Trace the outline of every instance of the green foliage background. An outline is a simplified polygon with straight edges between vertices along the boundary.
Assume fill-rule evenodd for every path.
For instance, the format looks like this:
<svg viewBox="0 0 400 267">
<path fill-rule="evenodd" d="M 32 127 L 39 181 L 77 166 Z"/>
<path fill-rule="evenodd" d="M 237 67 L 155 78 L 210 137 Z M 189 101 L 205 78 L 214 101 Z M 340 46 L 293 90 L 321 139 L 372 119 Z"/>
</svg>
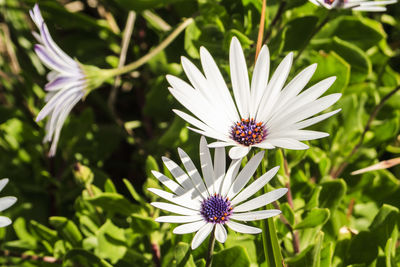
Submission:
<svg viewBox="0 0 400 267">
<path fill-rule="evenodd" d="M 172 235 L 173 225 L 153 222 L 160 212 L 147 204 L 157 198 L 146 191 L 146 187 L 160 187 L 150 170 L 165 172 L 160 159 L 162 155 L 177 160 L 176 148 L 181 147 L 198 163 L 199 136 L 187 129 L 184 121 L 174 115 L 171 108 L 182 108 L 167 91 L 166 73 L 184 77 L 180 63 L 180 56 L 185 55 L 199 65 L 199 46 L 205 46 L 215 59 L 229 82 L 228 48 L 232 36 L 237 36 L 242 43 L 249 66 L 253 66 L 262 0 L 229 1 L 225 0 L 159 0 L 39 1 L 40 7 L 54 39 L 67 53 L 82 62 L 104 68 L 117 67 L 123 30 L 129 10 L 135 10 L 137 17 L 127 56 L 127 63 L 139 58 L 161 41 L 186 17 L 195 17 L 195 22 L 166 49 L 136 71 L 123 77 L 115 104 L 116 118 L 107 104 L 113 80 L 95 91 L 75 107 L 63 128 L 56 158 L 47 158 L 48 144 L 42 144 L 45 123 L 34 120 L 44 102 L 45 69 L 33 51 L 34 39 L 30 32 L 35 28 L 28 15 L 35 2 L 30 0 L 0 0 L 0 175 L 11 179 L 2 195 L 17 195 L 18 203 L 3 214 L 13 219 L 12 226 L 0 229 L 1 251 L 0 263 L 5 266 L 174 266 L 201 266 L 205 264 L 207 241 L 194 252 L 190 248 L 191 235 Z M 266 42 L 270 48 L 272 71 L 289 51 L 297 51 L 308 45 L 292 69 L 289 79 L 309 64 L 319 63 L 310 85 L 334 74 L 338 79 L 328 92 L 340 92 L 344 95 L 332 109 L 342 108 L 341 113 L 313 127 L 331 134 L 326 138 L 311 142 L 308 151 L 283 151 L 289 163 L 285 172 L 282 151 L 269 151 L 264 161 L 268 168 L 281 164 L 279 175 L 272 182 L 272 187 L 284 187 L 290 182 L 294 207 L 284 197 L 279 204 L 287 224 L 275 217 L 278 236 L 285 262 L 289 266 L 398 266 L 400 262 L 398 243 L 399 210 L 400 206 L 399 166 L 354 176 L 349 173 L 384 160 L 399 157 L 400 93 L 395 94 L 384 104 L 371 124 L 359 149 L 351 156 L 351 151 L 359 143 L 370 116 L 383 97 L 399 85 L 400 59 L 400 4 L 390 5 L 386 13 L 359 13 L 346 10 L 330 14 L 331 18 L 307 45 L 308 39 L 327 15 L 327 11 L 303 0 L 276 1 L 267 0 Z M 261 235 L 246 235 L 230 232 L 227 242 L 216 246 L 214 266 L 265 266 Z M 51 256 L 63 262 L 50 263 L 39 260 L 24 260 L 21 255 Z M 286 3 L 281 18 L 270 27 L 282 3 Z M 295 253 L 293 245 L 293 232 L 299 237 L 300 251 Z M 71 12 L 66 8 L 79 7 L 79 12 Z M 14 256 L 3 256 L 7 250 Z"/>
</svg>

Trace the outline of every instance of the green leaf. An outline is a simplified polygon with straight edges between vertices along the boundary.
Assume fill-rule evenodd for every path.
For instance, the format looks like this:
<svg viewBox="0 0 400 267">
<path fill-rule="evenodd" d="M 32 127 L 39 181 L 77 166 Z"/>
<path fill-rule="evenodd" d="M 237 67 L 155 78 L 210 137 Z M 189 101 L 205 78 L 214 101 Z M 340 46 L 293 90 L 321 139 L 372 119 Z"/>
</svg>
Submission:
<svg viewBox="0 0 400 267">
<path fill-rule="evenodd" d="M 54 216 L 49 218 L 49 223 L 57 230 L 59 234 L 74 246 L 79 246 L 80 243 L 82 239 L 82 236 L 78 228 L 75 224 L 75 223 L 68 219 L 64 217 L 60 217 Z"/>
<path fill-rule="evenodd" d="M 133 199 L 142 204 L 147 204 L 147 200 L 146 202 L 137 192 L 129 180 L 125 179 L 123 179 L 123 181 L 128 190 L 133 198 Z"/>
<path fill-rule="evenodd" d="M 49 228 L 33 220 L 31 220 L 30 223 L 32 227 L 32 230 L 36 232 L 40 238 L 51 242 L 54 243 L 57 239 L 58 238 L 57 233 L 56 231 Z"/>
<path fill-rule="evenodd" d="M 183 266 L 190 267 L 194 267 L 196 266 L 194 262 L 193 257 L 191 253 L 191 249 L 189 244 L 183 242 L 179 242 L 175 247 L 174 260 L 177 267 L 185 267 Z"/>
<path fill-rule="evenodd" d="M 347 188 L 346 184 L 343 179 L 338 179 L 336 180 L 328 181 L 321 184 L 322 188 L 319 198 L 320 207 L 323 208 L 327 208 L 330 210 L 335 210 L 342 200 L 346 192 L 346 188 Z"/>
<path fill-rule="evenodd" d="M 307 215 L 303 220 L 296 225 L 295 224 L 294 229 L 300 229 L 313 228 L 315 227 L 324 225 L 328 220 L 330 216 L 330 211 L 327 209 L 313 208 Z"/>
<path fill-rule="evenodd" d="M 250 261 L 247 254 L 243 247 L 235 246 L 221 251 L 217 253 L 215 253 L 213 260 L 213 266 L 225 267 L 245 267 L 250 266 Z"/>
<path fill-rule="evenodd" d="M 151 172 L 152 171 L 159 171 L 159 168 L 156 160 L 150 155 L 149 155 L 146 160 L 145 171 L 146 169 L 146 175 L 149 177 L 153 176 Z"/>
<path fill-rule="evenodd" d="M 376 258 L 378 254 L 378 247 L 376 243 L 376 240 L 372 233 L 363 231 L 356 235 L 352 238 L 347 251 L 346 256 L 346 266 L 350 264 L 368 264 L 372 262 Z"/>
<path fill-rule="evenodd" d="M 390 205 L 384 204 L 381 208 L 378 213 L 375 217 L 369 228 L 370 232 L 375 239 L 375 243 L 377 242 L 382 249 L 386 249 L 385 248 L 387 241 L 392 235 L 394 230 L 398 231 L 396 226 L 400 218 L 399 215 L 399 209 Z"/>
<path fill-rule="evenodd" d="M 324 235 L 323 232 L 319 232 L 316 237 L 315 242 L 314 244 L 309 246 L 305 249 L 303 250 L 297 255 L 293 257 L 286 260 L 285 261 L 289 266 L 298 267 L 308 266 L 313 267 L 320 267 L 321 265 L 321 251 L 323 239 Z"/>
<path fill-rule="evenodd" d="M 334 37 L 332 44 L 332 50 L 336 52 L 340 56 L 347 62 L 351 65 L 351 82 L 356 83 L 363 82 L 367 77 L 370 73 L 372 69 L 371 63 L 365 52 L 355 45 L 349 42 L 342 40 L 338 37 Z"/>
<path fill-rule="evenodd" d="M 332 76 L 336 76 L 337 78 L 334 83 L 329 90 L 330 93 L 341 92 L 346 88 L 350 80 L 350 72 L 351 68 L 349 64 L 341 57 L 333 51 L 328 52 L 330 53 L 320 52 L 319 53 L 312 51 L 314 52 L 310 53 L 309 60 L 310 63 L 317 63 L 318 65 L 317 69 L 310 82 L 310 84 L 316 83 L 324 79 Z"/>
<path fill-rule="evenodd" d="M 305 16 L 303 17 L 297 18 L 287 23 L 286 27 L 287 27 L 284 38 L 285 42 L 284 51 L 289 51 L 298 50 L 302 48 L 306 43 L 309 39 L 315 28 L 318 23 L 318 17 L 314 16 Z"/>
<path fill-rule="evenodd" d="M 321 267 L 328 267 L 332 266 L 332 262 L 334 253 L 334 244 L 333 242 L 329 242 L 321 251 L 320 264 Z"/>
<path fill-rule="evenodd" d="M 159 223 L 155 222 L 153 218 L 147 217 L 145 217 L 141 215 L 132 214 L 131 216 L 132 220 L 132 226 L 135 232 L 145 234 L 149 234 L 159 229 Z"/>
<path fill-rule="evenodd" d="M 127 216 L 138 211 L 140 209 L 139 208 L 132 204 L 126 199 L 121 195 L 117 193 L 100 193 L 94 197 L 86 198 L 85 200 L 89 202 L 95 206 L 101 207 L 105 212 L 109 212 L 111 214 L 119 213 L 120 214 Z"/>
<path fill-rule="evenodd" d="M 117 193 L 117 191 L 114 184 L 111 179 L 107 179 L 104 185 L 104 191 L 110 193 Z"/>
<path fill-rule="evenodd" d="M 124 229 L 120 228 L 116 226 L 108 219 L 104 225 L 102 225 L 97 234 L 98 241 L 98 245 L 95 249 L 96 253 L 99 257 L 108 259 L 114 264 L 124 257 L 124 256 L 127 251 L 127 247 L 125 234 Z"/>
</svg>

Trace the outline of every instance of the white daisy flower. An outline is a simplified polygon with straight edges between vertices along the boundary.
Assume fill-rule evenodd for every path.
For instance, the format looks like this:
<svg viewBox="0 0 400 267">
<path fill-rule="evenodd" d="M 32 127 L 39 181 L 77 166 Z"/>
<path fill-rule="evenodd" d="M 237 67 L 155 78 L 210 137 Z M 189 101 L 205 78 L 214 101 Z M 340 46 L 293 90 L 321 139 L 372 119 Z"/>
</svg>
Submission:
<svg viewBox="0 0 400 267">
<path fill-rule="evenodd" d="M 13 205 L 14 205 L 17 200 L 17 198 L 12 196 L 8 196 L 0 198 L 0 212 L 1 212 L 7 209 Z M 0 227 L 4 227 L 10 225 L 12 222 L 9 218 L 4 216 L 0 216 Z M 0 191 L 4 190 L 3 189 L 9 181 L 8 177 L 0 180 Z"/>
<path fill-rule="evenodd" d="M 196 232 L 191 245 L 192 249 L 196 249 L 215 228 L 215 239 L 223 244 L 226 240 L 227 236 L 226 226 L 237 232 L 249 234 L 256 234 L 261 233 L 261 229 L 243 224 L 237 221 L 250 221 L 259 220 L 279 215 L 280 211 L 274 209 L 257 211 L 253 211 L 277 200 L 288 192 L 286 188 L 277 189 L 249 200 L 261 188 L 277 173 L 279 167 L 275 167 L 257 179 L 251 184 L 245 188 L 264 156 L 264 151 L 260 152 L 254 156 L 240 172 L 241 159 L 233 160 L 226 172 L 226 161 L 225 150 L 222 146 L 215 149 L 213 166 L 211 155 L 205 138 L 201 136 L 200 145 L 200 159 L 203 178 L 189 157 L 182 149 L 178 150 L 185 171 L 170 159 L 164 157 L 163 162 L 174 177 L 176 181 L 171 180 L 159 172 L 153 171 L 153 175 L 173 193 L 170 193 L 159 189 L 149 188 L 149 191 L 174 204 L 162 202 L 154 202 L 150 204 L 165 211 L 178 214 L 178 216 L 162 216 L 157 218 L 156 222 L 177 223 L 184 223 L 173 230 L 174 234 L 186 234 Z"/>
<path fill-rule="evenodd" d="M 39 43 L 35 45 L 35 52 L 45 66 L 52 70 L 47 76 L 48 83 L 44 86 L 47 93 L 45 100 L 46 104 L 37 116 L 36 121 L 40 121 L 47 117 L 46 134 L 43 142 L 52 142 L 49 154 L 49 156 L 54 156 L 62 127 L 68 115 L 76 104 L 87 94 L 93 89 L 97 87 L 107 78 L 106 71 L 101 70 L 94 66 L 90 66 L 84 65 L 73 59 L 60 49 L 58 45 L 54 42 L 44 21 L 37 3 L 30 12 L 30 16 L 38 28 L 40 33 L 32 32 Z"/>
<path fill-rule="evenodd" d="M 386 9 L 385 5 L 387 5 L 397 3 L 397 0 L 376 1 L 360 0 L 308 0 L 311 2 L 316 5 L 318 5 L 324 7 L 328 9 L 351 9 L 357 11 L 383 12 L 387 10 Z"/>
<path fill-rule="evenodd" d="M 328 136 L 328 133 L 306 130 L 302 129 L 325 119 L 337 113 L 340 109 L 318 116 L 312 117 L 331 106 L 340 98 L 341 94 L 333 94 L 319 98 L 334 83 L 335 77 L 328 78 L 318 83 L 301 93 L 300 92 L 308 83 L 316 69 L 316 64 L 311 65 L 298 74 L 291 82 L 284 86 L 293 61 L 293 53 L 289 53 L 278 66 L 272 78 L 268 81 L 270 65 L 268 46 L 263 46 L 256 62 L 250 86 L 245 58 L 239 40 L 234 37 L 231 42 L 230 49 L 230 68 L 234 101 L 215 62 L 210 54 L 204 47 L 200 48 L 201 65 L 204 71 L 204 75 L 186 58 L 182 56 L 182 66 L 192 86 L 178 78 L 168 74 L 167 79 L 171 85 L 169 89 L 172 95 L 195 116 L 174 109 L 174 112 L 195 127 L 189 129 L 220 141 L 213 143 L 209 147 L 233 146 L 228 153 L 232 159 L 237 159 L 246 155 L 252 147 L 271 149 L 278 147 L 290 149 L 306 149 L 309 147 L 300 141 L 317 139 Z"/>
</svg>

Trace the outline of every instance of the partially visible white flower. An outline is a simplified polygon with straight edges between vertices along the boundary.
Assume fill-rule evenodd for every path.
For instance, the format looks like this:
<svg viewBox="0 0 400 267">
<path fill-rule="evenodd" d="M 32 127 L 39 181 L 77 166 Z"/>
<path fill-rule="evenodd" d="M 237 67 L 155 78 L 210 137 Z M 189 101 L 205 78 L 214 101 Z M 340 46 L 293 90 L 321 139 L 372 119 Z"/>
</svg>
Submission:
<svg viewBox="0 0 400 267">
<path fill-rule="evenodd" d="M 172 213 L 178 214 L 178 216 L 162 216 L 157 218 L 156 222 L 177 223 L 183 223 L 172 231 L 176 234 L 186 234 L 196 232 L 191 245 L 192 249 L 196 249 L 215 228 L 215 239 L 223 244 L 226 240 L 227 236 L 226 226 L 237 232 L 249 234 L 256 234 L 261 233 L 262 229 L 237 222 L 240 221 L 245 222 L 259 220 L 278 215 L 282 212 L 276 209 L 253 211 L 277 200 L 288 192 L 286 188 L 277 189 L 249 200 L 258 191 L 277 173 L 279 167 L 275 167 L 255 180 L 249 186 L 245 187 L 254 174 L 264 155 L 264 151 L 260 152 L 250 159 L 244 168 L 239 172 L 242 160 L 233 160 L 226 171 L 226 163 L 225 148 L 221 147 L 215 149 L 214 164 L 205 138 L 201 136 L 200 145 L 200 158 L 202 177 L 190 158 L 182 149 L 178 149 L 181 160 L 185 170 L 181 169 L 178 164 L 167 158 L 163 158 L 164 163 L 176 181 L 170 179 L 158 172 L 152 171 L 153 175 L 173 193 L 170 193 L 159 189 L 151 188 L 147 189 L 162 198 L 175 204 L 163 202 L 152 202 L 153 206 Z"/>
<path fill-rule="evenodd" d="M 8 196 L 0 198 L 0 212 L 1 212 L 7 209 L 13 205 L 14 205 L 17 200 L 17 198 L 12 196 Z M 12 222 L 9 218 L 4 216 L 0 216 L 0 227 L 4 227 L 10 225 Z M 3 189 L 9 181 L 8 177 L 0 180 L 0 191 L 4 190 Z"/>
<path fill-rule="evenodd" d="M 167 79 L 171 85 L 169 89 L 172 95 L 195 116 L 174 109 L 174 112 L 195 127 L 189 129 L 219 141 L 209 145 L 213 147 L 226 146 L 233 146 L 229 152 L 229 156 L 233 159 L 244 157 L 253 146 L 264 149 L 272 149 L 276 147 L 291 149 L 307 149 L 309 146 L 299 141 L 312 140 L 328 136 L 327 133 L 302 129 L 321 121 L 337 113 L 340 109 L 314 117 L 313 116 L 323 111 L 335 103 L 340 98 L 341 94 L 332 94 L 321 97 L 335 81 L 335 77 L 330 77 L 321 81 L 300 93 L 310 80 L 316 69 L 316 64 L 311 65 L 302 71 L 285 86 L 286 81 L 290 71 L 293 59 L 293 53 L 289 53 L 279 65 L 269 81 L 270 58 L 267 46 L 263 46 L 257 59 L 250 86 L 245 58 L 239 40 L 235 36 L 230 43 L 230 70 L 234 100 L 215 62 L 210 54 L 204 47 L 200 48 L 201 64 L 205 75 L 192 63 L 182 56 L 182 65 L 191 85 L 174 76 L 168 75 Z"/>
<path fill-rule="evenodd" d="M 358 11 L 383 12 L 387 10 L 386 9 L 385 5 L 387 5 L 397 3 L 397 0 L 376 1 L 360 0 L 308 0 L 311 2 L 316 5 L 318 5 L 324 7 L 328 9 L 350 9 Z"/>
<path fill-rule="evenodd" d="M 48 83 L 44 86 L 47 93 L 45 100 L 46 104 L 37 116 L 36 121 L 40 121 L 47 117 L 46 130 L 46 135 L 43 142 L 52 142 L 51 147 L 49 152 L 49 156 L 55 156 L 57 145 L 64 122 L 74 106 L 86 95 L 92 90 L 101 85 L 104 80 L 112 76 L 108 70 L 102 70 L 94 66 L 84 65 L 73 59 L 69 56 L 54 42 L 44 21 L 37 3 L 31 11 L 30 9 L 30 15 L 40 32 L 32 32 L 39 43 L 35 45 L 35 52 L 45 66 L 52 70 L 47 75 Z"/>
</svg>

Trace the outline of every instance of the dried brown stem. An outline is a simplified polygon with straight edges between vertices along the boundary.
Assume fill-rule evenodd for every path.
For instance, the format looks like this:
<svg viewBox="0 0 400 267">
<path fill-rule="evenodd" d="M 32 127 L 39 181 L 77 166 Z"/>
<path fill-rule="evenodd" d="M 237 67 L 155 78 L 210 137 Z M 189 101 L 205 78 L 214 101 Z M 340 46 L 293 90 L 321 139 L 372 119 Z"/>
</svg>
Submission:
<svg viewBox="0 0 400 267">
<path fill-rule="evenodd" d="M 260 22 L 258 35 L 257 42 L 256 50 L 255 61 L 257 60 L 259 52 L 260 52 L 263 41 L 263 36 L 265 24 L 266 3 L 266 0 L 263 0 L 262 7 Z"/>
</svg>

